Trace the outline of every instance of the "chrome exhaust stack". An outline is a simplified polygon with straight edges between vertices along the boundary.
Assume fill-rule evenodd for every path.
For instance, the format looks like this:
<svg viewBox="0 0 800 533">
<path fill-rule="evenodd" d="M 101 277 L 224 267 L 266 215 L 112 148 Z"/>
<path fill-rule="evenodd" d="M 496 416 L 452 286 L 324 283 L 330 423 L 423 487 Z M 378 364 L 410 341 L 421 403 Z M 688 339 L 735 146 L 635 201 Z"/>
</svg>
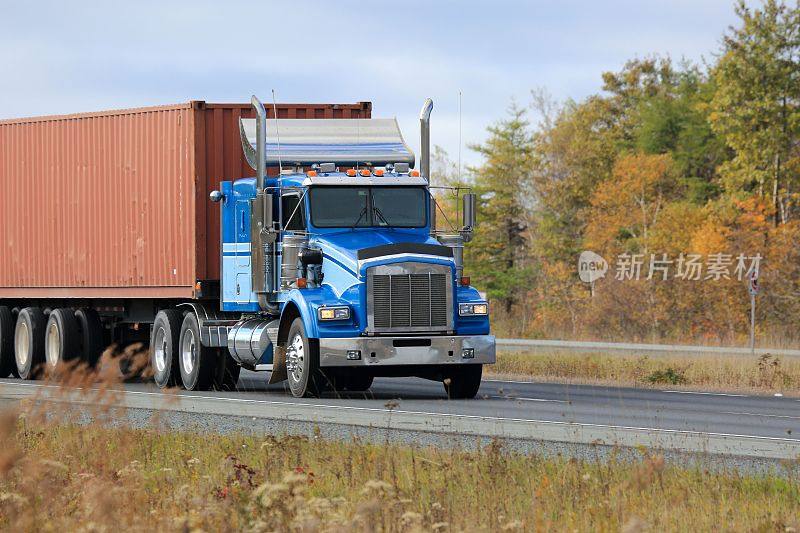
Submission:
<svg viewBox="0 0 800 533">
<path fill-rule="evenodd" d="M 251 99 L 251 103 L 256 113 L 256 161 L 257 165 L 256 172 L 256 181 L 258 191 L 263 190 L 264 186 L 266 170 L 266 126 L 267 114 L 263 105 L 254 94 Z"/>
<path fill-rule="evenodd" d="M 271 314 L 277 314 L 278 306 L 271 302 L 271 297 L 275 291 L 275 262 L 275 243 L 278 235 L 274 229 L 273 196 L 265 191 L 266 167 L 266 128 L 267 112 L 262 104 L 254 94 L 250 100 L 256 114 L 256 197 L 251 200 L 251 254 L 252 258 L 251 285 L 258 298 L 259 308 Z"/>
<path fill-rule="evenodd" d="M 420 157 L 420 174 L 430 183 L 430 116 L 433 109 L 433 102 L 431 98 L 427 98 L 425 101 L 420 113 L 420 136 L 421 140 Z"/>
</svg>

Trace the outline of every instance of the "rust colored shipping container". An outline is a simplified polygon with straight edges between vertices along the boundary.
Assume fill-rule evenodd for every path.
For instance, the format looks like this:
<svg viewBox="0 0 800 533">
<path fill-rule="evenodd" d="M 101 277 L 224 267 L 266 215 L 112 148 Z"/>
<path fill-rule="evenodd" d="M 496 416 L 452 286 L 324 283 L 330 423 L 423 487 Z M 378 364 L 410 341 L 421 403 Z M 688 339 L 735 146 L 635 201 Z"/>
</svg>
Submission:
<svg viewBox="0 0 800 533">
<path fill-rule="evenodd" d="M 255 116 L 249 104 L 215 104 L 197 101 L 175 105 L 0 121 L 0 185 L 4 192 L 0 200 L 0 298 L 194 298 L 197 283 L 219 280 L 219 210 L 208 201 L 208 194 L 223 181 L 254 175 L 241 152 L 238 118 Z M 351 104 L 277 104 L 278 118 L 371 118 L 371 103 Z"/>
</svg>

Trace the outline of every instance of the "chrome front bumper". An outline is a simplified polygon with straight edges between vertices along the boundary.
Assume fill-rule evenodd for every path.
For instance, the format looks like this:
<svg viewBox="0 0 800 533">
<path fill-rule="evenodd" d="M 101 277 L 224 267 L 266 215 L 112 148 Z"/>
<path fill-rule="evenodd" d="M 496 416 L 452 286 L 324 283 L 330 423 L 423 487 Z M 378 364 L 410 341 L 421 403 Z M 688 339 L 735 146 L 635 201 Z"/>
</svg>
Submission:
<svg viewBox="0 0 800 533">
<path fill-rule="evenodd" d="M 495 364 L 495 337 L 491 335 L 479 335 L 477 336 L 441 336 L 326 338 L 319 339 L 320 353 L 320 365 L 324 367 L 335 367 L 348 366 L 365 367 L 373 365 L 388 366 L 415 365 L 480 364 Z M 360 359 L 354 359 L 354 353 L 348 359 L 348 352 L 360 351 Z M 464 357 L 464 350 L 472 350 L 473 357 Z"/>
</svg>

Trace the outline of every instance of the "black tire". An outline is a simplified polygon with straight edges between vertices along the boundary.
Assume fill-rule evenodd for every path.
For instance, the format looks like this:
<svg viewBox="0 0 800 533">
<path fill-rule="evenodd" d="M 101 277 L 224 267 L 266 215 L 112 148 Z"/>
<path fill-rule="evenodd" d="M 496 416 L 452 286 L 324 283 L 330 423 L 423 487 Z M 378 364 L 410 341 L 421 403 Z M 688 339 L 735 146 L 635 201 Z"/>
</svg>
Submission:
<svg viewBox="0 0 800 533">
<path fill-rule="evenodd" d="M 15 361 L 19 378 L 27 380 L 36 379 L 41 375 L 45 360 L 45 333 L 46 319 L 44 314 L 40 308 L 30 307 L 21 310 L 16 321 L 14 347 L 15 345 Z"/>
<path fill-rule="evenodd" d="M 353 374 L 347 375 L 340 374 L 332 376 L 331 380 L 333 388 L 338 391 L 361 392 L 367 391 L 372 385 L 374 378 L 374 376 L 366 374 Z"/>
<path fill-rule="evenodd" d="M 80 340 L 78 323 L 72 310 L 65 308 L 51 310 L 45 329 L 45 349 L 46 369 L 49 374 L 55 373 L 60 365 L 80 356 Z"/>
<path fill-rule="evenodd" d="M 286 357 L 289 388 L 293 396 L 298 398 L 305 397 L 318 397 L 325 387 L 326 379 L 319 367 L 319 347 L 317 343 L 310 341 L 306 335 L 302 319 L 298 317 L 292 323 L 289 329 L 286 347 L 287 353 Z"/>
<path fill-rule="evenodd" d="M 216 366 L 213 386 L 215 390 L 226 391 L 231 391 L 235 390 L 238 382 L 241 370 L 241 366 L 231 357 L 227 349 L 216 349 Z"/>
<path fill-rule="evenodd" d="M 153 376 L 156 383 L 161 389 L 176 386 L 180 379 L 179 375 L 178 350 L 182 320 L 182 314 L 174 309 L 167 309 L 161 311 L 156 315 L 151 336 L 150 348 Z"/>
<path fill-rule="evenodd" d="M 475 397 L 480 387 L 482 374 L 482 365 L 463 365 L 448 372 L 444 381 L 444 387 L 449 399 L 470 399 Z"/>
<path fill-rule="evenodd" d="M 16 369 L 16 365 L 14 353 L 14 337 L 15 321 L 11 309 L 5 306 L 0 306 L 0 378 L 4 378 L 14 374 Z"/>
<path fill-rule="evenodd" d="M 95 367 L 100 359 L 105 348 L 104 338 L 104 330 L 102 322 L 98 313 L 94 309 L 82 308 L 75 311 L 75 316 L 78 322 L 80 333 L 80 354 L 83 361 L 87 363 L 90 367 Z"/>
<path fill-rule="evenodd" d="M 181 378 L 184 388 L 191 391 L 198 390 L 209 390 L 213 386 L 217 360 L 215 349 L 203 346 L 201 342 L 199 323 L 195 314 L 191 312 L 184 317 L 181 329 L 178 350 L 178 358 Z"/>
</svg>

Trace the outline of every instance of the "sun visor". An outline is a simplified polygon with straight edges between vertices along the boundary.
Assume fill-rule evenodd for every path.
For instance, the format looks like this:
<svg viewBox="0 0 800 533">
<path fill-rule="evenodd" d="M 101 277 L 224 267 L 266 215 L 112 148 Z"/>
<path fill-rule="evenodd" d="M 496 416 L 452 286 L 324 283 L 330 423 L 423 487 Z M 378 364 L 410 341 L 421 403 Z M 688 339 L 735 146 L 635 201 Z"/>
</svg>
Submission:
<svg viewBox="0 0 800 533">
<path fill-rule="evenodd" d="M 365 165 L 382 166 L 391 163 L 407 163 L 413 167 L 416 156 L 404 141 L 396 119 L 279 119 L 267 119 L 266 166 L 277 166 L 279 162 L 286 166 L 304 166 L 316 163 L 333 163 L 343 166 Z M 256 169 L 256 119 L 240 119 L 240 133 L 245 156 L 251 168 Z"/>
</svg>

